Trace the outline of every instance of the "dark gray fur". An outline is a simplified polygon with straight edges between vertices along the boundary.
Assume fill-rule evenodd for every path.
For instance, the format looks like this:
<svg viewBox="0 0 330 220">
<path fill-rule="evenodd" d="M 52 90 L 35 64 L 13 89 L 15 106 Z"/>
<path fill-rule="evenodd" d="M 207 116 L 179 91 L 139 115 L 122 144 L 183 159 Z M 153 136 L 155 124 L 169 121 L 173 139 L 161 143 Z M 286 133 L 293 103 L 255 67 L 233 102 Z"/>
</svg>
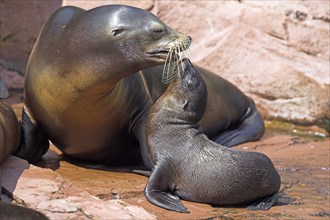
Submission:
<svg viewBox="0 0 330 220">
<path fill-rule="evenodd" d="M 201 131 L 198 124 L 204 113 L 207 97 L 207 91 L 206 86 L 198 70 L 193 67 L 189 60 L 185 58 L 183 62 L 185 71 L 171 83 L 165 92 L 150 109 L 147 122 L 147 141 L 149 154 L 153 167 L 152 172 L 145 190 L 146 198 L 155 205 L 174 211 L 187 212 L 187 210 L 182 204 L 179 198 L 191 201 L 216 205 L 237 205 L 248 204 L 260 200 L 249 209 L 259 209 L 266 210 L 276 203 L 281 181 L 280 177 L 271 161 L 266 155 L 255 152 L 245 152 L 225 147 L 212 141 L 205 135 Z"/>
</svg>

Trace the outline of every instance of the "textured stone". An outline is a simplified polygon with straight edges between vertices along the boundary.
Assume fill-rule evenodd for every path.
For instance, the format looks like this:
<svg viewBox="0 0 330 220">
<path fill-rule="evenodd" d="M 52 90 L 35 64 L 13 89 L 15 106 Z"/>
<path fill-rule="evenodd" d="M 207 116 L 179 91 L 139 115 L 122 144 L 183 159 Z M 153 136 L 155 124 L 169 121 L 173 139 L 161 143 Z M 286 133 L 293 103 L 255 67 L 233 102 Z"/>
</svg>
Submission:
<svg viewBox="0 0 330 220">
<path fill-rule="evenodd" d="M 50 14 L 55 10 L 61 6 L 61 0 L 44 1 L 36 0 L 20 1 L 22 0 L 0 0 L 0 20 L 1 24 L 0 33 L 0 59 L 5 61 L 23 74 L 25 73 L 25 69 L 28 59 L 30 53 L 36 40 L 42 26 Z"/>
<path fill-rule="evenodd" d="M 0 186 L 4 186 L 8 191 L 13 192 L 17 184 L 17 182 L 20 176 L 24 171 L 24 170 L 28 169 L 30 165 L 27 161 L 20 159 L 16 157 L 9 156 L 7 159 L 0 164 L 0 168 L 1 172 L 0 179 L 1 185 Z M 5 200 L 8 199 L 4 194 L 1 194 L 1 200 Z"/>
<path fill-rule="evenodd" d="M 29 166 L 27 162 L 21 159 L 11 156 L 0 166 L 2 173 L 1 179 L 3 186 L 13 194 L 16 203 L 35 209 L 45 214 L 51 219 L 153 219 L 157 218 L 140 207 L 133 206 L 123 201 L 119 200 L 104 201 L 93 196 L 83 189 L 77 187 L 59 174 L 47 168 L 41 168 L 31 165 Z"/>
<path fill-rule="evenodd" d="M 0 62 L 0 74 L 2 78 L 3 79 L 4 79 L 9 90 L 9 97 L 8 99 L 9 103 L 13 104 L 16 103 L 21 103 L 23 99 L 23 93 L 24 81 L 24 77 L 17 71 L 11 69 L 7 67 Z"/>
<path fill-rule="evenodd" d="M 24 86 L 24 77 L 18 73 L 18 72 L 5 69 L 4 67 L 0 65 L 0 74 L 6 82 L 8 89 L 22 89 Z"/>
<path fill-rule="evenodd" d="M 303 1 L 292 1 L 284 3 L 273 1 L 215 1 L 175 1 L 170 3 L 166 1 L 157 1 L 153 11 L 168 25 L 192 36 L 193 42 L 189 56 L 195 63 L 207 68 L 237 85 L 240 89 L 253 98 L 265 118 L 270 119 L 284 120 L 304 124 L 321 124 L 328 127 L 330 114 L 329 107 L 330 103 L 329 96 L 330 82 L 329 71 L 329 4 L 322 1 L 307 2 Z"/>
<path fill-rule="evenodd" d="M 72 6 L 77 6 L 83 8 L 87 10 L 103 5 L 114 4 L 119 4 L 128 5 L 140 8 L 147 10 L 151 10 L 152 9 L 154 5 L 154 1 L 152 0 L 138 0 L 140 1 L 132 0 L 95 0 L 91 1 L 77 0 L 63 0 L 63 1 L 62 5 L 65 6 L 74 5 Z"/>
<path fill-rule="evenodd" d="M 170 219 L 313 219 L 325 219 L 320 216 L 328 217 L 330 213 L 329 205 L 330 193 L 329 183 L 330 159 L 329 138 L 315 142 L 311 139 L 316 137 L 310 134 L 313 130 L 297 132 L 298 126 L 289 125 L 284 135 L 271 133 L 269 129 L 260 141 L 243 144 L 233 148 L 245 151 L 252 151 L 264 153 L 272 160 L 282 179 L 281 193 L 278 204 L 266 212 L 262 211 L 249 211 L 242 207 L 214 207 L 210 205 L 185 201 L 182 202 L 190 211 L 190 213 L 179 213 L 166 210 L 153 205 L 147 201 L 143 194 L 144 188 L 147 182 L 147 177 L 127 172 L 133 167 L 116 168 L 79 162 L 62 157 L 59 151 L 51 144 L 51 149 L 36 166 L 30 165 L 25 161 L 11 156 L 0 167 L 2 174 L 4 186 L 14 194 L 14 202 L 40 211 L 52 219 Z M 295 133 L 301 133 L 304 137 L 289 135 L 290 130 Z"/>
</svg>

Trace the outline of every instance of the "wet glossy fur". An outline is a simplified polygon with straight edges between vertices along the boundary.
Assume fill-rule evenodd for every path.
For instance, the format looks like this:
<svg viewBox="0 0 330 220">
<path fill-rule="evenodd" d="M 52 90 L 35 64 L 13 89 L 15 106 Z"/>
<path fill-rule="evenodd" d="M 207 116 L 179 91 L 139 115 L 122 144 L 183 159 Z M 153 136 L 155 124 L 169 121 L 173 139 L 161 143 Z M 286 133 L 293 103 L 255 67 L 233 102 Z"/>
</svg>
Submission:
<svg viewBox="0 0 330 220">
<path fill-rule="evenodd" d="M 153 167 L 152 172 L 145 190 L 145 194 L 148 200 L 158 206 L 171 210 L 182 212 L 188 212 L 182 204 L 179 198 L 191 201 L 219 205 L 230 205 L 249 204 L 260 199 L 265 199 L 254 206 L 258 209 L 268 209 L 276 202 L 277 198 L 272 201 L 272 196 L 277 193 L 280 187 L 280 178 L 270 159 L 261 153 L 251 152 L 245 152 L 228 148 L 214 142 L 202 133 L 198 123 L 203 116 L 206 104 L 207 94 L 206 86 L 199 73 L 186 58 L 183 62 L 185 67 L 185 72 L 171 83 L 166 91 L 151 108 L 148 116 L 147 127 L 147 139 L 149 154 Z"/>
<path fill-rule="evenodd" d="M 190 38 L 186 35 L 171 29 L 158 18 L 147 11 L 133 7 L 118 5 L 109 5 L 88 10 L 69 6 L 61 8 L 52 14 L 43 27 L 31 53 L 27 67 L 25 82 L 24 108 L 22 116 L 23 135 L 21 146 L 16 155 L 31 162 L 37 162 L 48 149 L 50 140 L 65 154 L 77 159 L 111 165 L 124 165 L 143 164 L 150 170 L 151 166 L 147 153 L 145 130 L 148 110 L 162 93 L 166 90 L 167 85 L 162 84 L 162 75 L 169 50 L 176 45 L 190 46 Z M 263 121 L 252 100 L 244 95 L 238 88 L 220 77 L 206 70 L 199 69 L 207 85 L 209 97 L 201 124 L 203 130 L 212 140 L 230 147 L 240 143 L 259 139 L 264 131 Z"/>
</svg>

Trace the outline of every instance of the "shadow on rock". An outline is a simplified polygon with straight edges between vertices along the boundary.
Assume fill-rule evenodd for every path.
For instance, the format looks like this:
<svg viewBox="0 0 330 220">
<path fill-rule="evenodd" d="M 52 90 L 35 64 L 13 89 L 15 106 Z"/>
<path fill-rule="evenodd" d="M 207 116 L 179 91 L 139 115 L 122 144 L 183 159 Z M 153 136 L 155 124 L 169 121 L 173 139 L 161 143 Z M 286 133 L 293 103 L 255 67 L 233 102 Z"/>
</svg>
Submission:
<svg viewBox="0 0 330 220">
<path fill-rule="evenodd" d="M 24 170 L 28 169 L 30 165 L 27 161 L 21 159 L 14 156 L 9 156 L 5 161 L 0 164 L 1 175 L 0 176 L 0 181 L 4 190 L 6 194 L 7 195 L 1 194 L 1 200 L 9 200 L 13 199 L 13 193 L 16 187 L 18 180 L 24 171 Z"/>
</svg>

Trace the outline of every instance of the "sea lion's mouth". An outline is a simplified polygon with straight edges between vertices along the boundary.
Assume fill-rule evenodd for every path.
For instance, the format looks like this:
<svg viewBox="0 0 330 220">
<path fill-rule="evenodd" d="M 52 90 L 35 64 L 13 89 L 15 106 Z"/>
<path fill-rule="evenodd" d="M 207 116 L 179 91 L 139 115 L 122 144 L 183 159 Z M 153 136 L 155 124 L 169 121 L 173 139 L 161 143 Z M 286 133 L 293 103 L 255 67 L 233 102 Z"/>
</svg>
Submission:
<svg viewBox="0 0 330 220">
<path fill-rule="evenodd" d="M 164 60 L 166 59 L 169 53 L 169 50 L 167 49 L 160 49 L 150 52 L 148 52 L 148 54 L 153 56 L 156 57 L 160 58 Z"/>
</svg>

